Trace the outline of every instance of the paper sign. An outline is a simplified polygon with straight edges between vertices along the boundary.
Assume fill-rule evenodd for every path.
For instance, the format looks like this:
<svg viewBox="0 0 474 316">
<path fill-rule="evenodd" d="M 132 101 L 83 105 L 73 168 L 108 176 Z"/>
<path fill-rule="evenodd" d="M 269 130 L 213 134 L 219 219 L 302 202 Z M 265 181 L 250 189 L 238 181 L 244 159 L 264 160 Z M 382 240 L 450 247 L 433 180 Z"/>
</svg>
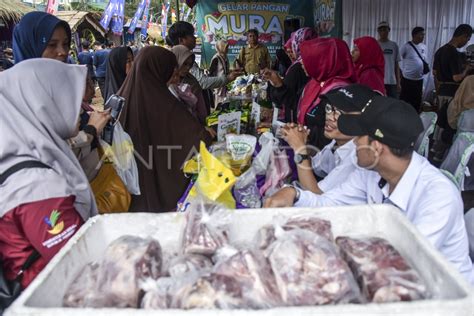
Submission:
<svg viewBox="0 0 474 316">
<path fill-rule="evenodd" d="M 233 112 L 231 113 L 223 114 L 218 117 L 218 123 L 217 134 L 219 142 L 225 141 L 225 135 L 232 133 L 235 134 L 240 134 L 241 118 L 242 112 Z"/>
<path fill-rule="evenodd" d="M 255 121 L 255 125 L 256 124 L 260 123 L 260 119 L 261 115 L 260 106 L 258 103 L 254 102 L 253 102 L 252 106 L 251 115 L 251 120 Z"/>
</svg>

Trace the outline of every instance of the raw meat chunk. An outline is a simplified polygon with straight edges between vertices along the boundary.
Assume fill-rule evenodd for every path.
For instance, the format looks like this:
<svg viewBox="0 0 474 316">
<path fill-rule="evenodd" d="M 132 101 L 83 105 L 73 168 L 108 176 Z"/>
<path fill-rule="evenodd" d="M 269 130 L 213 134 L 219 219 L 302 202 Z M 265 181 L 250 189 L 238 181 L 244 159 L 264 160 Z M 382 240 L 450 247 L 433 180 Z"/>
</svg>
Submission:
<svg viewBox="0 0 474 316">
<path fill-rule="evenodd" d="M 268 263 L 263 257 L 259 257 L 250 250 L 243 250 L 224 261 L 217 263 L 213 271 L 216 274 L 229 276 L 239 281 L 242 287 L 244 298 L 249 308 L 269 308 L 282 305 L 280 296 L 277 289 L 275 278 Z"/>
<path fill-rule="evenodd" d="M 199 271 L 212 268 L 212 263 L 210 259 L 204 256 L 196 254 L 186 254 L 176 257 L 171 260 L 168 272 L 171 277 L 176 277 L 181 276 L 189 272 L 194 271 Z"/>
<path fill-rule="evenodd" d="M 380 303 L 384 302 L 407 301 L 417 300 L 426 298 L 428 294 L 426 288 L 417 272 L 411 268 L 397 250 L 384 239 L 375 237 L 362 238 L 338 237 L 336 241 L 342 251 L 344 257 L 349 264 L 361 287 L 364 295 L 370 301 Z"/>
<path fill-rule="evenodd" d="M 288 231 L 295 229 L 302 229 L 310 231 L 323 237 L 330 241 L 334 241 L 334 239 L 331 228 L 331 224 L 330 222 L 316 217 L 304 215 L 297 215 L 289 218 L 282 226 L 283 230 Z M 276 240 L 275 233 L 275 229 L 274 225 L 266 225 L 259 230 L 255 239 L 255 243 L 257 248 L 263 250 Z"/>
<path fill-rule="evenodd" d="M 184 253 L 190 253 L 206 255 L 210 255 L 214 254 L 216 250 L 224 245 L 227 241 L 227 234 L 224 225 L 219 224 L 219 216 L 223 212 L 218 212 L 221 210 L 220 206 L 215 204 L 193 203 L 188 210 L 186 217 L 186 224 L 183 237 L 183 249 Z"/>
<path fill-rule="evenodd" d="M 99 265 L 96 263 L 94 264 L 90 263 L 85 266 L 71 284 L 67 290 L 65 295 L 63 299 L 63 306 L 68 307 L 80 307 L 87 306 L 91 300 L 96 300 L 96 291 L 95 293 L 97 274 L 97 270 Z"/>
<path fill-rule="evenodd" d="M 213 309 L 217 308 L 222 309 L 246 308 L 242 295 L 242 288 L 240 283 L 234 278 L 228 276 L 215 274 L 209 274 L 200 277 L 196 280 L 190 282 L 175 292 L 172 302 L 172 307 L 174 308 L 191 309 L 196 308 Z"/>
<path fill-rule="evenodd" d="M 161 246 L 156 240 L 130 236 L 122 236 L 109 245 L 105 253 L 104 258 L 99 267 L 97 283 L 99 295 L 105 297 L 105 305 L 92 307 L 138 307 L 140 292 L 139 282 L 147 278 L 157 279 L 160 275 L 162 260 Z"/>
<path fill-rule="evenodd" d="M 277 285 L 284 304 L 290 306 L 314 305 L 361 302 L 362 298 L 358 287 L 349 268 L 340 255 L 335 245 L 326 239 L 306 230 L 295 229 L 277 236 L 277 240 L 265 252 L 268 258 L 276 278 Z"/>
</svg>

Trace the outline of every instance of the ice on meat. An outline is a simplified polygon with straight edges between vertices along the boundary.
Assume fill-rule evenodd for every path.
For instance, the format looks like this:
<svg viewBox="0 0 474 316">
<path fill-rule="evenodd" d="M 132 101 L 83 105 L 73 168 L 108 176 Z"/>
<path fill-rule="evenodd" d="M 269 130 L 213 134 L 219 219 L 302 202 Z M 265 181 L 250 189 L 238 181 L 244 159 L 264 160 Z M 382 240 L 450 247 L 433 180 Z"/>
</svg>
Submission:
<svg viewBox="0 0 474 316">
<path fill-rule="evenodd" d="M 274 275 L 266 259 L 249 250 L 243 250 L 234 255 L 226 260 L 217 263 L 213 270 L 213 273 L 228 276 L 238 280 L 242 287 L 244 297 L 247 307 L 260 309 L 261 308 L 269 308 L 281 305 L 281 299 L 277 289 Z"/>
<path fill-rule="evenodd" d="M 348 266 L 340 255 L 335 245 L 326 239 L 308 231 L 295 229 L 281 234 L 273 244 L 265 251 L 274 273 L 279 291 L 284 304 L 290 306 L 315 305 L 345 303 L 357 303 L 362 301 L 359 289 Z"/>
<path fill-rule="evenodd" d="M 171 277 L 177 277 L 193 271 L 199 271 L 212 268 L 212 263 L 210 259 L 202 255 L 196 254 L 183 254 L 172 259 L 169 266 L 168 273 Z"/>
<path fill-rule="evenodd" d="M 218 216 L 222 213 L 219 206 L 214 204 L 208 204 L 194 203 L 188 210 L 186 217 L 186 224 L 183 237 L 183 249 L 184 253 L 192 253 L 206 255 L 210 255 L 214 254 L 216 250 L 224 245 L 227 241 L 227 234 L 224 227 L 217 223 L 219 221 Z"/>
<path fill-rule="evenodd" d="M 330 241 L 334 241 L 330 222 L 316 217 L 303 215 L 297 215 L 289 218 L 282 226 L 283 230 L 288 231 L 295 229 L 302 229 L 310 231 L 323 237 Z M 259 249 L 263 250 L 267 248 L 272 243 L 276 240 L 275 233 L 275 229 L 274 225 L 267 225 L 259 229 L 255 238 L 255 246 Z"/>
<path fill-rule="evenodd" d="M 63 305 L 66 307 L 83 307 L 88 305 L 92 301 L 96 300 L 96 284 L 98 264 L 90 263 L 83 268 L 78 275 L 71 284 L 67 290 L 63 299 Z"/>
<path fill-rule="evenodd" d="M 157 280 L 160 276 L 162 261 L 161 245 L 155 239 L 144 239 L 139 237 L 129 236 L 123 236 L 116 240 L 107 248 L 104 258 L 99 267 L 97 283 L 98 287 L 98 293 L 102 296 L 106 297 L 106 306 L 91 306 L 94 307 L 138 307 L 140 292 L 140 282 L 148 278 Z"/>
<path fill-rule="evenodd" d="M 364 295 L 370 301 L 379 303 L 384 302 L 407 301 L 417 300 L 426 298 L 428 294 L 426 288 L 417 272 L 411 268 L 404 258 L 400 254 L 389 242 L 381 238 L 374 237 L 362 238 L 338 237 L 336 241 L 342 251 L 343 256 L 349 264 L 361 287 Z"/>
<path fill-rule="evenodd" d="M 197 308 L 210 309 L 227 309 L 244 308 L 245 304 L 242 295 L 242 288 L 240 283 L 234 278 L 225 275 L 211 274 L 201 276 L 196 280 L 192 280 L 175 292 L 172 302 L 172 308 L 191 309 Z"/>
</svg>

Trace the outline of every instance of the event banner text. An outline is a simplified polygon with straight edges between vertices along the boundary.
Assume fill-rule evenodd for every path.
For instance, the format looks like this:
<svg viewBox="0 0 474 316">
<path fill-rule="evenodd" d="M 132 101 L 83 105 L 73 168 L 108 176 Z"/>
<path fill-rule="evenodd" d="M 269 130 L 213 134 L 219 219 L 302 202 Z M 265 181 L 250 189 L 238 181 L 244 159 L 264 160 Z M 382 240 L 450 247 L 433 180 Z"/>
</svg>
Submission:
<svg viewBox="0 0 474 316">
<path fill-rule="evenodd" d="M 207 0 L 198 2 L 196 14 L 198 33 L 202 41 L 201 52 L 202 52 L 201 65 L 206 68 L 209 64 L 211 59 L 215 53 L 215 43 L 219 40 L 226 40 L 229 44 L 229 59 L 231 63 L 238 55 L 242 47 L 247 44 L 246 32 L 250 29 L 257 29 L 260 34 L 259 39 L 260 43 L 267 46 L 271 55 L 275 56 L 276 50 L 281 48 L 283 43 L 284 23 L 285 19 L 299 19 L 301 26 L 305 26 L 314 27 L 313 13 L 314 5 L 314 1 L 291 0 L 284 0 L 264 2 L 236 1 L 227 1 Z"/>
</svg>

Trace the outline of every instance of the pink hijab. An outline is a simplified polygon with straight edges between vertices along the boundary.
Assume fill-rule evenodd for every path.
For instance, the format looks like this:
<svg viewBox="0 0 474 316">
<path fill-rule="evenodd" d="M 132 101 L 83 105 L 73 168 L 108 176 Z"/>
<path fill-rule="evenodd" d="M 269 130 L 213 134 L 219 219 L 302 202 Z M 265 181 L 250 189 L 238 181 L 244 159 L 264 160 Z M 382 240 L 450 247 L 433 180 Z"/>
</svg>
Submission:
<svg viewBox="0 0 474 316">
<path fill-rule="evenodd" d="M 316 31 L 312 28 L 306 27 L 299 29 L 291 34 L 291 37 L 285 45 L 285 46 L 290 45 L 293 52 L 296 58 L 288 69 L 287 74 L 291 67 L 298 63 L 300 63 L 302 59 L 301 54 L 300 45 L 304 42 L 318 37 L 318 35 Z"/>
</svg>

